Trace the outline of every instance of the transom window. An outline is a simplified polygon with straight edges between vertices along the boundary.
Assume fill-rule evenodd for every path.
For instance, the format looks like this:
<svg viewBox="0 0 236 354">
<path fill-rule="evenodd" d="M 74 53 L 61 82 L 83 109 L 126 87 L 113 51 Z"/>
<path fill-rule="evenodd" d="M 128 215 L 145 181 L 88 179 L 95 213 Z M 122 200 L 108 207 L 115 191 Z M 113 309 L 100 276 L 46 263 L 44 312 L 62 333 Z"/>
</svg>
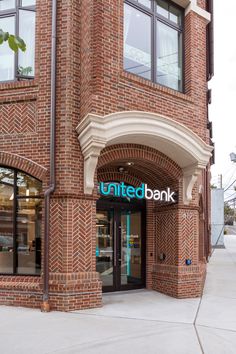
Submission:
<svg viewBox="0 0 236 354">
<path fill-rule="evenodd" d="M 183 57 L 182 53 L 183 21 L 183 13 L 182 9 L 168 1 L 160 0 L 126 0 L 124 6 L 124 69 L 132 73 L 140 76 L 144 78 L 179 91 L 183 91 L 183 73 L 182 66 Z"/>
<path fill-rule="evenodd" d="M 41 234 L 42 212 L 42 201 L 41 197 L 42 191 L 42 183 L 38 180 L 20 171 L 5 167 L 0 167 L 0 274 L 30 274 L 35 275 L 40 274 L 41 268 Z"/>
<path fill-rule="evenodd" d="M 0 81 L 11 81 L 22 78 L 33 78 L 35 73 L 35 14 L 36 0 L 0 0 L 0 27 L 3 31 L 20 36 L 25 41 L 27 48 L 25 52 L 20 51 L 16 54 L 9 48 L 7 43 L 2 44 L 0 50 Z"/>
</svg>

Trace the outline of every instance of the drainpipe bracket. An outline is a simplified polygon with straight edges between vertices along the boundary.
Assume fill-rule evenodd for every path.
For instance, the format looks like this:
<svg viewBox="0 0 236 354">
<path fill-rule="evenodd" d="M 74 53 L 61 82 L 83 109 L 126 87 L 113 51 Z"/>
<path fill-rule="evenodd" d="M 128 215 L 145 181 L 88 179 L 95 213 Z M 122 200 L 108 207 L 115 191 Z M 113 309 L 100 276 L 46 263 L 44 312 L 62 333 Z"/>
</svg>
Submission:
<svg viewBox="0 0 236 354">
<path fill-rule="evenodd" d="M 41 312 L 47 313 L 45 312 L 50 312 L 50 305 L 48 301 L 43 301 L 42 305 L 41 306 Z"/>
</svg>

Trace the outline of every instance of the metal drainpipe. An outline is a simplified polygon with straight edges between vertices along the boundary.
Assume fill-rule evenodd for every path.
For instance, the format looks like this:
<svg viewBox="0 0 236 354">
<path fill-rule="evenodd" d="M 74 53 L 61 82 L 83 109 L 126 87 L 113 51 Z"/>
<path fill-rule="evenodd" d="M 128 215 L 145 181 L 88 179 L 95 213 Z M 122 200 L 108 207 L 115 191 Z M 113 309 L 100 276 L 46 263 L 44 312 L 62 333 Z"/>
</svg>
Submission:
<svg viewBox="0 0 236 354">
<path fill-rule="evenodd" d="M 214 75 L 214 0 L 207 0 L 207 10 L 211 15 L 211 21 L 208 25 L 207 30 L 207 35 L 208 49 L 207 47 L 208 52 L 207 56 L 208 60 L 208 73 L 207 77 L 208 81 L 210 81 Z M 209 229 L 209 195 L 210 191 L 209 184 L 210 183 L 209 178 L 209 167 L 207 167 L 205 173 L 205 204 L 206 208 L 205 227 L 205 250 L 207 261 L 209 261 L 209 259 L 211 248 L 211 241 Z"/>
<path fill-rule="evenodd" d="M 204 239 L 205 247 L 205 254 L 207 262 L 209 260 L 210 246 L 210 241 L 209 228 L 209 174 L 208 165 L 205 171 L 205 211 L 205 235 Z"/>
<path fill-rule="evenodd" d="M 208 81 L 210 81 L 214 75 L 214 5 L 213 0 L 208 0 L 207 3 L 207 10 L 210 12 L 211 16 L 211 21 L 208 25 L 207 29 L 208 33 Z"/>
<path fill-rule="evenodd" d="M 56 108 L 56 42 L 57 30 L 56 26 L 57 22 L 57 0 L 52 0 L 52 12 L 51 53 L 51 97 L 50 120 L 50 181 L 48 189 L 44 192 L 45 201 L 44 224 L 44 255 L 43 278 L 43 302 L 41 308 L 41 312 L 50 312 L 49 297 L 49 235 L 50 229 L 49 225 L 50 219 L 50 195 L 54 192 L 56 187 L 55 174 L 55 148 Z"/>
</svg>

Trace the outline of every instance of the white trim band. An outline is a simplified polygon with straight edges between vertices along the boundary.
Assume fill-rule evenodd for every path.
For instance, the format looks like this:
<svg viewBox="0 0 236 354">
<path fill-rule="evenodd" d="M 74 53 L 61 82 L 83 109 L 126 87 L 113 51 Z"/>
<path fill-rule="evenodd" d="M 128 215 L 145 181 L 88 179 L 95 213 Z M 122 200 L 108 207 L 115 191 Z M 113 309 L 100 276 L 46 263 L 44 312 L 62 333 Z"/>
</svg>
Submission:
<svg viewBox="0 0 236 354">
<path fill-rule="evenodd" d="M 204 18 L 208 21 L 208 24 L 211 20 L 211 14 L 197 5 L 197 0 L 171 0 L 180 6 L 185 9 L 185 16 L 191 11 L 192 11 L 196 13 L 200 16 Z"/>
<path fill-rule="evenodd" d="M 197 14 L 207 20 L 208 23 L 211 22 L 211 14 L 199 6 L 197 4 L 197 0 L 191 0 L 189 4 L 185 10 L 185 17 L 191 11 L 195 12 Z"/>
</svg>

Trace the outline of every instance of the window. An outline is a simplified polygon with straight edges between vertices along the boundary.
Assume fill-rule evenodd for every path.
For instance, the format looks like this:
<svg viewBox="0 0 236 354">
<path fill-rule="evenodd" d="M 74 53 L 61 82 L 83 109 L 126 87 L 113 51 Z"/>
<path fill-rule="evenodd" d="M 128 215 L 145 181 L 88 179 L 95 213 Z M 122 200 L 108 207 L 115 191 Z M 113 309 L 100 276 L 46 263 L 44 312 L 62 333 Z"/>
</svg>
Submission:
<svg viewBox="0 0 236 354">
<path fill-rule="evenodd" d="M 33 275 L 40 274 L 41 268 L 41 233 L 42 211 L 42 200 L 40 196 L 42 192 L 42 183 L 38 180 L 20 171 L 5 167 L 0 167 L 0 274 L 31 274 Z"/>
<path fill-rule="evenodd" d="M 124 69 L 134 74 L 179 91 L 183 91 L 183 72 L 182 65 L 183 57 L 182 53 L 183 21 L 183 14 L 182 9 L 172 4 L 171 2 L 162 0 L 126 0 L 124 6 Z"/>
<path fill-rule="evenodd" d="M 36 0 L 0 0 L 0 27 L 2 30 L 11 34 L 19 35 L 25 41 L 27 48 L 26 52 L 22 52 L 20 49 L 16 54 L 9 48 L 7 43 L 1 44 L 0 59 L 0 81 L 10 81 L 22 78 L 29 79 L 34 77 L 35 67 L 35 10 Z"/>
</svg>

